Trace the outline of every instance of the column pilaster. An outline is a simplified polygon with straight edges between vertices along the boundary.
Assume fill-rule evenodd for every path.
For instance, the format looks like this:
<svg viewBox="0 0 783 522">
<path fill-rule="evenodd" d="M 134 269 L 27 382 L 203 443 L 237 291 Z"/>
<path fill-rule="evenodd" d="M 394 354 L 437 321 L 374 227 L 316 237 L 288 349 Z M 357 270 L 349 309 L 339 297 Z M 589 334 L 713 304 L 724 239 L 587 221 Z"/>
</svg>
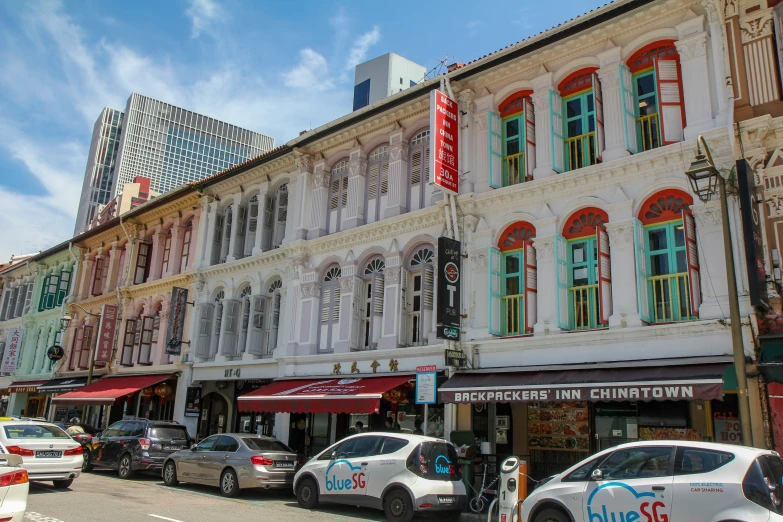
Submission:
<svg viewBox="0 0 783 522">
<path fill-rule="evenodd" d="M 639 315 L 636 281 L 636 266 L 634 242 L 634 227 L 632 218 L 627 220 L 606 223 L 605 227 L 609 236 L 611 252 L 610 260 L 612 280 L 612 313 L 609 318 L 609 328 L 619 328 L 643 325 Z"/>
<path fill-rule="evenodd" d="M 390 135 L 390 144 L 388 148 L 389 158 L 389 171 L 387 205 L 384 211 L 384 218 L 393 217 L 405 213 L 408 207 L 408 198 L 410 191 L 408 183 L 408 161 L 409 149 L 407 141 L 403 138 L 403 133 L 401 130 Z"/>
<path fill-rule="evenodd" d="M 622 50 L 619 46 L 611 49 L 604 51 L 598 55 L 601 67 L 597 72 L 599 77 L 603 104 L 605 149 L 602 153 L 602 159 L 603 163 L 631 155 L 626 147 L 625 137 L 623 100 L 621 94 L 619 67 L 622 62 Z"/>
<path fill-rule="evenodd" d="M 687 125 L 684 130 L 684 140 L 694 139 L 701 133 L 714 127 L 714 121 L 712 115 L 712 94 L 707 56 L 707 46 L 708 34 L 703 30 L 704 17 L 700 16 L 677 25 L 680 40 L 674 42 L 680 57 L 680 61 L 686 120 Z"/>
<path fill-rule="evenodd" d="M 357 147 L 350 152 L 348 167 L 349 172 L 348 187 L 348 201 L 346 210 L 342 218 L 343 220 L 341 230 L 345 230 L 365 224 L 365 181 L 367 166 L 367 161 L 363 154 L 361 147 Z"/>
<path fill-rule="evenodd" d="M 543 179 L 557 174 L 553 169 L 551 155 L 551 124 L 549 115 L 550 111 L 550 106 L 549 93 L 553 86 L 553 77 L 552 73 L 546 73 L 537 77 L 532 80 L 534 91 L 532 98 L 535 114 L 536 161 L 536 166 L 533 173 L 534 179 Z"/>
<path fill-rule="evenodd" d="M 310 217 L 310 227 L 307 235 L 307 239 L 314 239 L 323 236 L 327 234 L 326 223 L 329 210 L 329 202 L 330 170 L 322 160 L 315 165 L 312 179 L 313 183 L 312 196 L 312 207 Z"/>
</svg>

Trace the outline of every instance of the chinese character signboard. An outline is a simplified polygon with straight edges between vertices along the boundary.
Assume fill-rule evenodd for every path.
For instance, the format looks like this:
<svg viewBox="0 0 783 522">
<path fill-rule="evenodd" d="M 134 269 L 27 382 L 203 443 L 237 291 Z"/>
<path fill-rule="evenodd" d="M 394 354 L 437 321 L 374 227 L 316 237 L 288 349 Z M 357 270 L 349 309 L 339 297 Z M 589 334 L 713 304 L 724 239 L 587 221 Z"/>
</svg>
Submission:
<svg viewBox="0 0 783 522">
<path fill-rule="evenodd" d="M 24 329 L 12 328 L 9 331 L 8 339 L 6 345 L 5 353 L 0 370 L 4 373 L 12 373 L 16 371 L 19 352 Z"/>
<path fill-rule="evenodd" d="M 173 287 L 168 318 L 166 354 L 173 355 L 181 355 L 181 349 L 187 303 L 188 290 L 180 287 Z"/>
<path fill-rule="evenodd" d="M 753 306 L 762 305 L 768 308 L 767 281 L 764 257 L 764 251 L 761 227 L 761 217 L 759 209 L 763 196 L 762 187 L 756 185 L 755 176 L 746 160 L 742 159 L 736 161 L 736 169 L 739 192 L 740 210 L 749 284 L 750 299 Z"/>
<path fill-rule="evenodd" d="M 438 240 L 437 308 L 436 314 L 437 322 L 437 338 L 458 341 L 460 333 L 460 304 L 461 298 L 460 294 L 461 256 L 461 242 L 441 236 Z"/>
<path fill-rule="evenodd" d="M 455 195 L 459 193 L 458 141 L 459 134 L 458 117 L 458 103 L 439 91 L 431 91 L 430 116 L 430 148 L 431 152 L 430 169 L 433 174 L 434 184 L 446 191 Z"/>
<path fill-rule="evenodd" d="M 103 366 L 110 363 L 112 351 L 114 346 L 118 313 L 118 307 L 115 305 L 104 304 L 102 308 L 99 331 L 96 348 L 95 361 L 95 366 Z"/>
</svg>

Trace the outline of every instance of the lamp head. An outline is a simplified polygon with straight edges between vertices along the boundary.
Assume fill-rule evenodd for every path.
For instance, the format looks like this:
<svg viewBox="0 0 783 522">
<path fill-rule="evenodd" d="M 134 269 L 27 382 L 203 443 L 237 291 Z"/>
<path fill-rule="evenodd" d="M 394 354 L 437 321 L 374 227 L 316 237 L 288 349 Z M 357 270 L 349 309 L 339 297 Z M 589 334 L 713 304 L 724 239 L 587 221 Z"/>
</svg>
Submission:
<svg viewBox="0 0 783 522">
<path fill-rule="evenodd" d="M 720 174 L 708 157 L 703 153 L 699 147 L 696 157 L 686 172 L 690 182 L 691 188 L 701 201 L 708 202 L 717 191 L 717 187 Z"/>
</svg>

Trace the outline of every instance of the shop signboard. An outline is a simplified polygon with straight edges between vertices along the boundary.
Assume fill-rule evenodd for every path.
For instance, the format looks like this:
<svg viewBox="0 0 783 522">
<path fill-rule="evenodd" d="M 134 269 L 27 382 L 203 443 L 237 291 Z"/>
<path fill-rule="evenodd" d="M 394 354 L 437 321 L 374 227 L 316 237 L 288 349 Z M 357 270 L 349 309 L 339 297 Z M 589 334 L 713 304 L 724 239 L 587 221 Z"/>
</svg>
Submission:
<svg viewBox="0 0 783 522">
<path fill-rule="evenodd" d="M 459 134 L 458 116 L 459 110 L 457 102 L 438 90 L 433 90 L 431 94 L 430 107 L 430 141 L 431 159 L 430 170 L 433 174 L 434 184 L 446 192 L 456 195 L 459 193 L 459 152 L 458 148 Z"/>
<path fill-rule="evenodd" d="M 186 391 L 186 403 L 184 417 L 198 417 L 200 412 L 201 387 L 188 387 Z"/>
<path fill-rule="evenodd" d="M 416 404 L 437 404 L 437 372 L 422 372 L 416 374 Z"/>
<path fill-rule="evenodd" d="M 714 424 L 715 442 L 729 444 L 742 445 L 742 437 L 741 424 L 739 419 L 725 419 L 721 420 L 715 419 Z"/>
<path fill-rule="evenodd" d="M 104 366 L 110 362 L 115 340 L 116 329 L 118 314 L 118 307 L 115 305 L 103 304 L 101 312 L 99 330 L 95 358 L 95 366 Z"/>
<path fill-rule="evenodd" d="M 755 182 L 755 176 L 746 159 L 741 159 L 736 161 L 736 168 L 740 206 L 740 210 L 749 284 L 750 299 L 753 306 L 761 305 L 768 308 L 767 279 L 764 256 L 762 229 L 762 219 L 759 209 L 763 196 L 762 187 L 758 187 Z"/>
<path fill-rule="evenodd" d="M 22 336 L 25 329 L 15 328 L 10 328 L 4 356 L 0 370 L 4 373 L 14 373 L 17 368 L 17 364 Z"/>
<path fill-rule="evenodd" d="M 445 365 L 451 367 L 462 368 L 466 367 L 467 363 L 467 356 L 463 351 L 459 350 L 454 350 L 448 349 L 444 351 L 445 361 Z"/>
<path fill-rule="evenodd" d="M 437 307 L 436 315 L 437 321 L 437 337 L 445 340 L 459 341 L 460 335 L 461 285 L 460 281 L 461 269 L 461 242 L 445 237 L 438 237 L 438 244 Z"/>
<path fill-rule="evenodd" d="M 166 346 L 166 354 L 171 355 L 181 355 L 181 349 L 187 305 L 188 290 L 180 287 L 173 287 L 171 297 L 168 320 L 167 334 L 169 339 Z"/>
</svg>

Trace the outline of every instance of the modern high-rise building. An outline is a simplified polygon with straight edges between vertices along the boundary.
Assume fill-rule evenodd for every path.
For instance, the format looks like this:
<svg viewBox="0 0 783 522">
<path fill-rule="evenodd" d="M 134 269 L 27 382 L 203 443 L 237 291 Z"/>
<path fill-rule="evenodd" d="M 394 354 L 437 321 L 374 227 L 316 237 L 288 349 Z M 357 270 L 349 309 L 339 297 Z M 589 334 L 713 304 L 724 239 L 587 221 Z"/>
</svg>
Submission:
<svg viewBox="0 0 783 522">
<path fill-rule="evenodd" d="M 406 89 L 423 81 L 426 75 L 426 68 L 394 53 L 387 54 L 357 65 L 355 71 L 353 111 L 357 110 Z"/>
<path fill-rule="evenodd" d="M 150 190 L 159 193 L 165 193 L 183 184 L 211 176 L 270 150 L 274 147 L 274 138 L 236 126 L 132 92 L 124 113 L 106 107 L 95 125 L 75 229 L 75 235 L 86 230 L 97 214 L 100 206 L 122 193 L 123 187 L 138 177 L 150 178 Z M 107 150 L 111 144 L 111 155 Z"/>
</svg>

